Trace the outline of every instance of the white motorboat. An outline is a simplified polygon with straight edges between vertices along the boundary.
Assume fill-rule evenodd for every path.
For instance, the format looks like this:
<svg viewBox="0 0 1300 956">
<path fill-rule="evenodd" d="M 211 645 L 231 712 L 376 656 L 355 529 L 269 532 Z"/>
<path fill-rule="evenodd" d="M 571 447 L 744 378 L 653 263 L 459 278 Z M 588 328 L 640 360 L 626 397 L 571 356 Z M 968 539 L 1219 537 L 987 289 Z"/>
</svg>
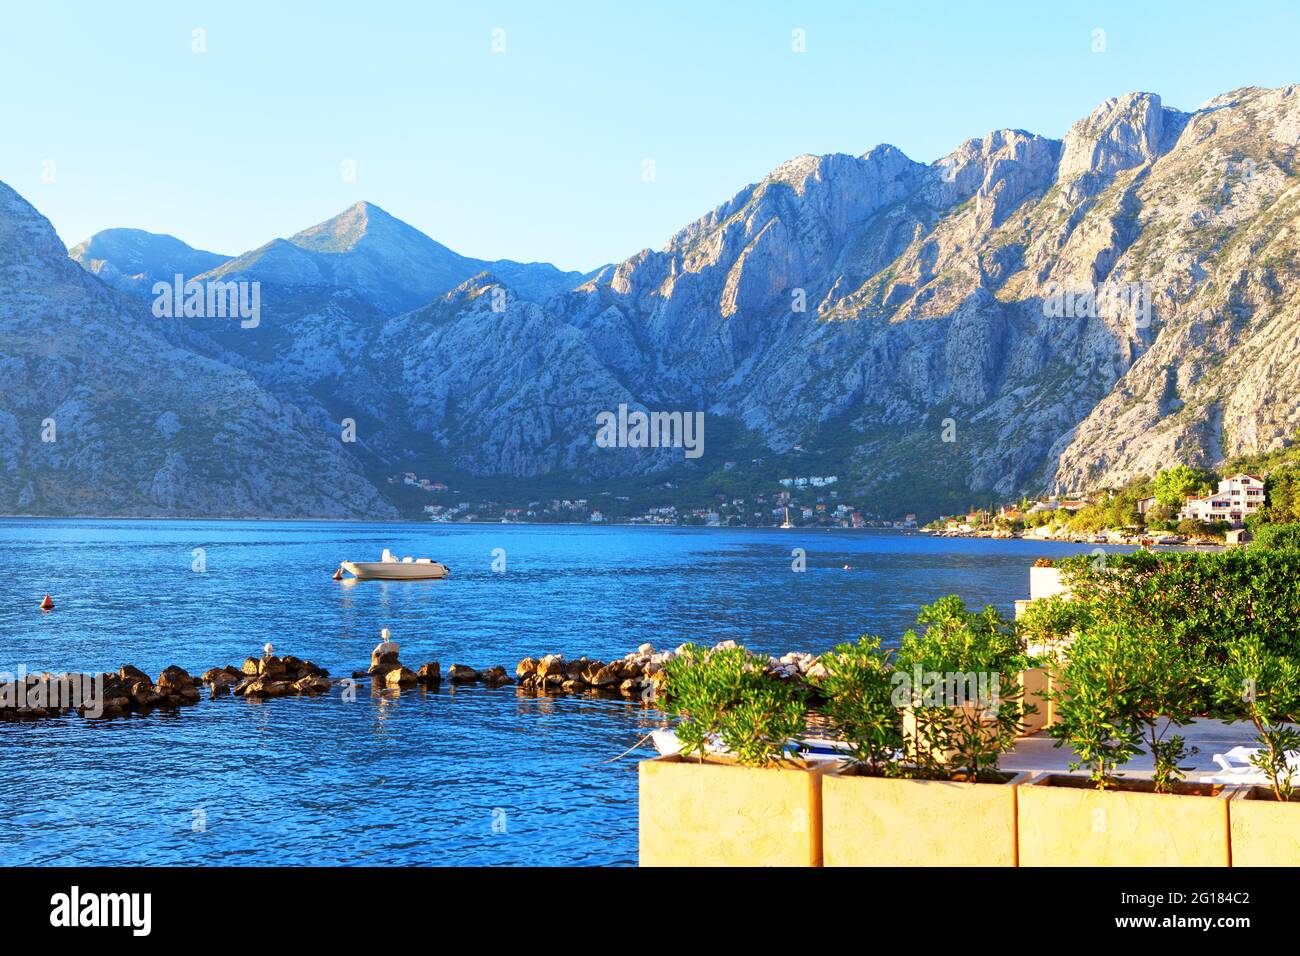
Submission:
<svg viewBox="0 0 1300 956">
<path fill-rule="evenodd" d="M 345 561 L 341 563 L 341 569 L 351 574 L 358 580 L 424 580 L 446 578 L 451 570 L 440 562 L 431 559 L 406 557 L 399 559 L 386 548 L 379 562 L 359 562 Z"/>
</svg>

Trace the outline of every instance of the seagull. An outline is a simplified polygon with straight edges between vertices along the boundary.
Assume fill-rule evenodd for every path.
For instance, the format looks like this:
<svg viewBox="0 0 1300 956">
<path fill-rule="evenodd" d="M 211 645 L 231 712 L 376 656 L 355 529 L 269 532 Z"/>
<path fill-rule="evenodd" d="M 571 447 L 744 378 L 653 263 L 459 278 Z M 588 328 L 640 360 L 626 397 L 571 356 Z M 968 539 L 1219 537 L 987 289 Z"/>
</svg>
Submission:
<svg viewBox="0 0 1300 956">
<path fill-rule="evenodd" d="M 264 652 L 266 656 L 272 656 L 273 652 L 273 646 L 271 642 L 267 642 L 264 646 Z"/>
</svg>

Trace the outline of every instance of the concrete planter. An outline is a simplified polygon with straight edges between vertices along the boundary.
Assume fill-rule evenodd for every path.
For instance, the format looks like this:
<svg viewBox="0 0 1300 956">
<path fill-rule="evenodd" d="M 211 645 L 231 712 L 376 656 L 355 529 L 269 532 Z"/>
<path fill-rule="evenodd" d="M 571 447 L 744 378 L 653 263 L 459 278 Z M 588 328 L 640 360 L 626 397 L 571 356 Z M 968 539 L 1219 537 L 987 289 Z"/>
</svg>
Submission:
<svg viewBox="0 0 1300 956">
<path fill-rule="evenodd" d="M 1022 866 L 1229 866 L 1229 801 L 1234 788 L 1204 784 L 1182 784 L 1173 794 L 1154 794 L 1148 781 L 1124 781 L 1118 789 L 1096 790 L 1086 777 L 1044 773 L 1017 789 L 1019 861 Z"/>
<path fill-rule="evenodd" d="M 1300 801 L 1278 802 L 1268 787 L 1242 787 L 1234 796 L 1229 806 L 1232 867 L 1263 866 L 1300 866 Z"/>
<path fill-rule="evenodd" d="M 822 862 L 822 779 L 831 766 L 753 768 L 714 758 L 701 763 L 692 758 L 676 756 L 643 760 L 639 765 L 639 861 L 641 866 L 820 866 Z"/>
<path fill-rule="evenodd" d="M 973 784 L 964 782 L 881 778 L 858 774 L 849 769 L 829 772 L 822 781 L 823 858 L 825 866 L 1017 866 L 1016 823 L 1017 789 L 1030 778 L 1028 774 L 1007 775 L 1007 782 Z"/>
</svg>

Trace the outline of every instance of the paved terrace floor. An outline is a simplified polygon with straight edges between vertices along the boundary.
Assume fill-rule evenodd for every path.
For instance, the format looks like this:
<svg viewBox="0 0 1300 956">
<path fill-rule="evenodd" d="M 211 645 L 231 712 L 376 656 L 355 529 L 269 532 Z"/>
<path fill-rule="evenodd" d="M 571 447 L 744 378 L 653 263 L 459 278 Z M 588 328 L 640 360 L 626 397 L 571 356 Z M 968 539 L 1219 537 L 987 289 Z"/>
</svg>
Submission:
<svg viewBox="0 0 1300 956">
<path fill-rule="evenodd" d="M 1212 759 L 1216 753 L 1221 754 L 1237 746 L 1256 747 L 1254 726 L 1248 722 L 1227 723 L 1220 720 L 1200 718 L 1182 728 L 1170 731 L 1186 738 L 1188 746 L 1199 750 L 1181 765 L 1189 769 L 1185 779 L 1189 782 L 1197 782 L 1224 772 Z M 999 769 L 1012 771 L 1069 772 L 1069 764 L 1073 757 L 1072 750 L 1065 745 L 1055 747 L 1056 741 L 1043 731 L 1031 737 L 1021 738 L 1014 750 L 999 760 Z M 1149 755 L 1144 752 L 1135 756 L 1121 768 L 1121 775 L 1134 778 L 1151 778 L 1154 765 Z"/>
</svg>

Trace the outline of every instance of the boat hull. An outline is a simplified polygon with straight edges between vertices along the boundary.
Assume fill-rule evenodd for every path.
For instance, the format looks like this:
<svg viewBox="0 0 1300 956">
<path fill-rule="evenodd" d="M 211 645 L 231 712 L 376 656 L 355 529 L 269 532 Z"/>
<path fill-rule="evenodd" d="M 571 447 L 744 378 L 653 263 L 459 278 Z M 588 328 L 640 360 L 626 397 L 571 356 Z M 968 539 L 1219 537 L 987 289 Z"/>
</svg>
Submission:
<svg viewBox="0 0 1300 956">
<path fill-rule="evenodd" d="M 342 562 L 342 568 L 359 580 L 421 580 L 440 579 L 448 576 L 449 570 L 446 566 L 436 562 L 426 563 L 360 562 Z"/>
</svg>

